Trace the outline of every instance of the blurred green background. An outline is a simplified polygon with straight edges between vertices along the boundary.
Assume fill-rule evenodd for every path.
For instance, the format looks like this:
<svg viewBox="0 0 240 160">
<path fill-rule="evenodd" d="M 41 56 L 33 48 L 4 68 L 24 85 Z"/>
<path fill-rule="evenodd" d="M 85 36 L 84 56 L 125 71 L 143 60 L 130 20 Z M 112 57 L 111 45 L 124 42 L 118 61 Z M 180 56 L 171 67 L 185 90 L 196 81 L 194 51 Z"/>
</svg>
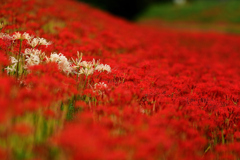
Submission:
<svg viewBox="0 0 240 160">
<path fill-rule="evenodd" d="M 218 21 L 236 23 L 240 23 L 240 0 L 79 0 L 86 3 L 87 3 L 105 10 L 115 15 L 131 20 L 137 20 L 145 18 L 157 18 L 168 21 L 182 20 L 185 21 L 192 21 L 207 22 Z"/>
<path fill-rule="evenodd" d="M 157 18 L 168 21 L 185 21 L 209 23 L 214 22 L 236 23 L 240 23 L 240 0 L 196 0 L 188 3 L 186 3 L 182 5 L 174 5 L 171 3 L 167 3 L 163 4 L 157 3 L 151 5 L 143 12 L 139 15 L 139 19 L 148 18 Z"/>
<path fill-rule="evenodd" d="M 205 30 L 211 30 L 222 31 L 232 33 L 240 33 L 240 0 L 78 0 L 83 2 L 99 8 L 111 13 L 115 15 L 132 21 L 145 22 L 153 24 L 151 20 L 155 20 L 154 25 L 167 27 L 171 27 L 179 29 L 193 29 L 198 28 Z M 156 19 L 157 20 L 162 23 L 156 23 Z"/>
<path fill-rule="evenodd" d="M 172 1 L 173 0 L 78 0 L 92 5 L 93 6 L 103 9 L 115 15 L 126 18 L 127 19 L 132 20 L 136 19 L 139 15 L 141 13 L 148 8 L 151 4 L 158 3 L 168 3 Z"/>
</svg>

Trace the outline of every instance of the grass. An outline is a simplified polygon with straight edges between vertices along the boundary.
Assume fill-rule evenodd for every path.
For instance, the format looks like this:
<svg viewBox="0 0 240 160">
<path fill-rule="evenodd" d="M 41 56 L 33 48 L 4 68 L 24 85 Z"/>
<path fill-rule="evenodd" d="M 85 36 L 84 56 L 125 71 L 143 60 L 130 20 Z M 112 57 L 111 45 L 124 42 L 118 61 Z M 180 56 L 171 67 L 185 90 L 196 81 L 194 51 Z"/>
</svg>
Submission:
<svg viewBox="0 0 240 160">
<path fill-rule="evenodd" d="M 166 21 L 186 21 L 206 23 L 213 22 L 237 23 L 240 23 L 240 11 L 239 13 L 240 5 L 240 1 L 234 0 L 216 1 L 218 0 L 199 0 L 180 6 L 174 5 L 171 3 L 167 3 L 163 4 L 161 3 L 157 3 L 152 5 L 148 8 L 139 16 L 138 20 L 153 18 L 157 18 Z"/>
<path fill-rule="evenodd" d="M 158 3 L 154 4 L 149 7 L 138 17 L 137 22 L 161 28 L 167 28 L 175 30 L 198 31 L 205 31 L 222 32 L 232 34 L 240 34 L 240 1 L 234 0 L 196 0 L 181 6 L 175 5 L 172 3 Z"/>
</svg>

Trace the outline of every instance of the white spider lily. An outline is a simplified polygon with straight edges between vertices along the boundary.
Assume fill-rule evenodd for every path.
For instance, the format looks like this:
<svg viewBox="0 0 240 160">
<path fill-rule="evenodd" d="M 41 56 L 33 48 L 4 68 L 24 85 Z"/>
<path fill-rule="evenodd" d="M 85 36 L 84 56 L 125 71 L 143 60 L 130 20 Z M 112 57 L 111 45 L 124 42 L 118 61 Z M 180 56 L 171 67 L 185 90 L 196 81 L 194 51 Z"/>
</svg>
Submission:
<svg viewBox="0 0 240 160">
<path fill-rule="evenodd" d="M 11 63 L 13 64 L 18 63 L 18 60 L 14 57 L 10 56 Z"/>
<path fill-rule="evenodd" d="M 82 61 L 80 64 L 80 66 L 84 67 L 85 68 L 92 68 L 92 64 L 91 63 L 86 61 Z"/>
<path fill-rule="evenodd" d="M 21 39 L 21 33 L 17 32 L 15 32 L 13 36 L 13 40 L 20 39 Z"/>
<path fill-rule="evenodd" d="M 25 32 L 23 33 L 21 38 L 23 39 L 30 40 L 34 37 L 32 36 L 31 36 L 27 33 Z"/>
<path fill-rule="evenodd" d="M 78 71 L 78 75 L 81 74 L 86 74 L 84 75 L 88 76 L 94 73 L 94 69 L 92 68 L 81 68 L 79 72 Z"/>
<path fill-rule="evenodd" d="M 66 57 L 62 55 L 59 57 L 59 63 L 58 61 L 59 68 L 63 70 L 64 72 L 69 73 L 72 71 L 71 66 L 70 68 L 70 63 Z"/>
<path fill-rule="evenodd" d="M 60 69 L 64 71 L 66 73 L 71 73 L 73 71 L 73 67 L 72 69 L 71 64 L 65 56 L 60 53 L 59 54 L 55 53 L 51 53 L 50 58 L 45 57 L 47 58 L 47 62 L 54 62 L 58 64 L 59 68 Z"/>
<path fill-rule="evenodd" d="M 10 56 L 10 58 L 12 65 L 6 67 L 5 70 L 7 70 L 8 75 L 10 72 L 15 72 L 16 70 L 16 68 L 18 61 L 15 57 Z"/>
<path fill-rule="evenodd" d="M 26 66 L 31 66 L 40 64 L 41 61 L 38 55 L 31 54 L 30 56 L 26 56 L 26 61 L 25 59 L 26 63 L 27 61 Z"/>
<path fill-rule="evenodd" d="M 58 62 L 61 54 L 62 53 L 58 54 L 54 52 L 55 53 L 51 53 L 50 58 L 47 58 L 47 62 Z"/>
<path fill-rule="evenodd" d="M 27 39 L 28 40 L 33 38 L 33 36 L 31 36 L 27 33 L 25 32 L 22 34 L 18 32 L 15 32 L 13 36 L 12 35 L 13 40 L 18 40 L 16 39 L 22 40 Z"/>
<path fill-rule="evenodd" d="M 47 40 L 43 38 L 38 38 L 39 44 L 40 45 L 46 45 L 47 46 L 52 44 L 53 43 L 49 41 L 48 43 Z"/>
<path fill-rule="evenodd" d="M 34 48 L 38 45 L 39 41 L 38 38 L 34 38 L 32 39 L 30 40 L 29 38 L 28 43 L 32 48 Z"/>
<path fill-rule="evenodd" d="M 26 61 L 25 59 L 26 63 L 26 67 L 40 64 L 44 58 L 45 57 L 45 53 L 40 50 L 36 49 L 32 49 L 26 48 L 28 49 L 25 49 L 24 55 L 26 55 Z"/>
<path fill-rule="evenodd" d="M 77 54 L 78 59 L 75 60 L 72 58 L 73 65 L 74 64 L 77 66 L 75 67 L 80 67 L 82 59 L 82 54 L 81 52 L 81 57 L 78 51 Z"/>
<path fill-rule="evenodd" d="M 6 68 L 4 69 L 7 70 L 8 75 L 10 72 L 15 72 L 16 70 L 17 63 L 12 64 L 14 65 L 9 66 Z"/>
<path fill-rule="evenodd" d="M 0 33 L 0 38 L 2 39 L 13 40 L 13 37 L 8 34 L 4 33 Z"/>
<path fill-rule="evenodd" d="M 108 73 L 111 72 L 111 67 L 110 66 L 106 64 L 105 65 L 103 64 L 99 64 L 101 65 L 97 65 L 95 69 L 100 72 L 107 71 Z"/>
<path fill-rule="evenodd" d="M 36 49 L 32 49 L 26 48 L 28 49 L 25 49 L 24 55 L 32 55 L 30 54 L 39 55 L 45 55 L 45 53 L 40 50 Z"/>
</svg>

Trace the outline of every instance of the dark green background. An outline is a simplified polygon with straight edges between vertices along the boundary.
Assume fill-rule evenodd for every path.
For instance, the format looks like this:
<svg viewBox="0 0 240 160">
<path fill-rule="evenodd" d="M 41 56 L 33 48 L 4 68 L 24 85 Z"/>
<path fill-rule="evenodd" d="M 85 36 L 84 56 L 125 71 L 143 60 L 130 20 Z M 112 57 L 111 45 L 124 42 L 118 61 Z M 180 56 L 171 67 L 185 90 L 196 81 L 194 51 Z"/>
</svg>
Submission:
<svg viewBox="0 0 240 160">
<path fill-rule="evenodd" d="M 80 1 L 91 4 L 92 5 L 105 10 L 115 15 L 126 18 L 126 19 L 133 20 L 137 17 L 137 15 L 144 11 L 150 4 L 154 3 L 163 2 L 163 3 L 168 2 L 172 2 L 172 0 L 78 0 Z"/>
</svg>

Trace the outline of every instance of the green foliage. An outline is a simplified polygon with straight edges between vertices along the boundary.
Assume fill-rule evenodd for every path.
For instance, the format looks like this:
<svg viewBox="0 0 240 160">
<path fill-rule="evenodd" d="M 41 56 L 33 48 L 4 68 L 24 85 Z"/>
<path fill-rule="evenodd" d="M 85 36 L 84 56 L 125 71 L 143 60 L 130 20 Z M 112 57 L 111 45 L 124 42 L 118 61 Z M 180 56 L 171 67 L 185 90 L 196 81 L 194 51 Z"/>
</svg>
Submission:
<svg viewBox="0 0 240 160">
<path fill-rule="evenodd" d="M 47 33 L 56 34 L 58 33 L 56 29 L 56 27 L 63 28 L 64 28 L 66 24 L 62 21 L 51 21 L 49 22 L 43 26 L 43 30 Z"/>
<path fill-rule="evenodd" d="M 152 5 L 144 12 L 139 16 L 138 20 L 149 18 L 157 18 L 168 21 L 181 21 L 206 22 L 223 22 L 238 23 L 240 22 L 239 18 L 240 14 L 239 10 L 240 8 L 240 1 L 229 0 L 227 1 L 220 1 L 214 0 L 216 1 L 196 0 L 198 1 L 193 1 L 184 5 L 181 6 L 173 5 L 173 3 L 156 3 Z"/>
</svg>

